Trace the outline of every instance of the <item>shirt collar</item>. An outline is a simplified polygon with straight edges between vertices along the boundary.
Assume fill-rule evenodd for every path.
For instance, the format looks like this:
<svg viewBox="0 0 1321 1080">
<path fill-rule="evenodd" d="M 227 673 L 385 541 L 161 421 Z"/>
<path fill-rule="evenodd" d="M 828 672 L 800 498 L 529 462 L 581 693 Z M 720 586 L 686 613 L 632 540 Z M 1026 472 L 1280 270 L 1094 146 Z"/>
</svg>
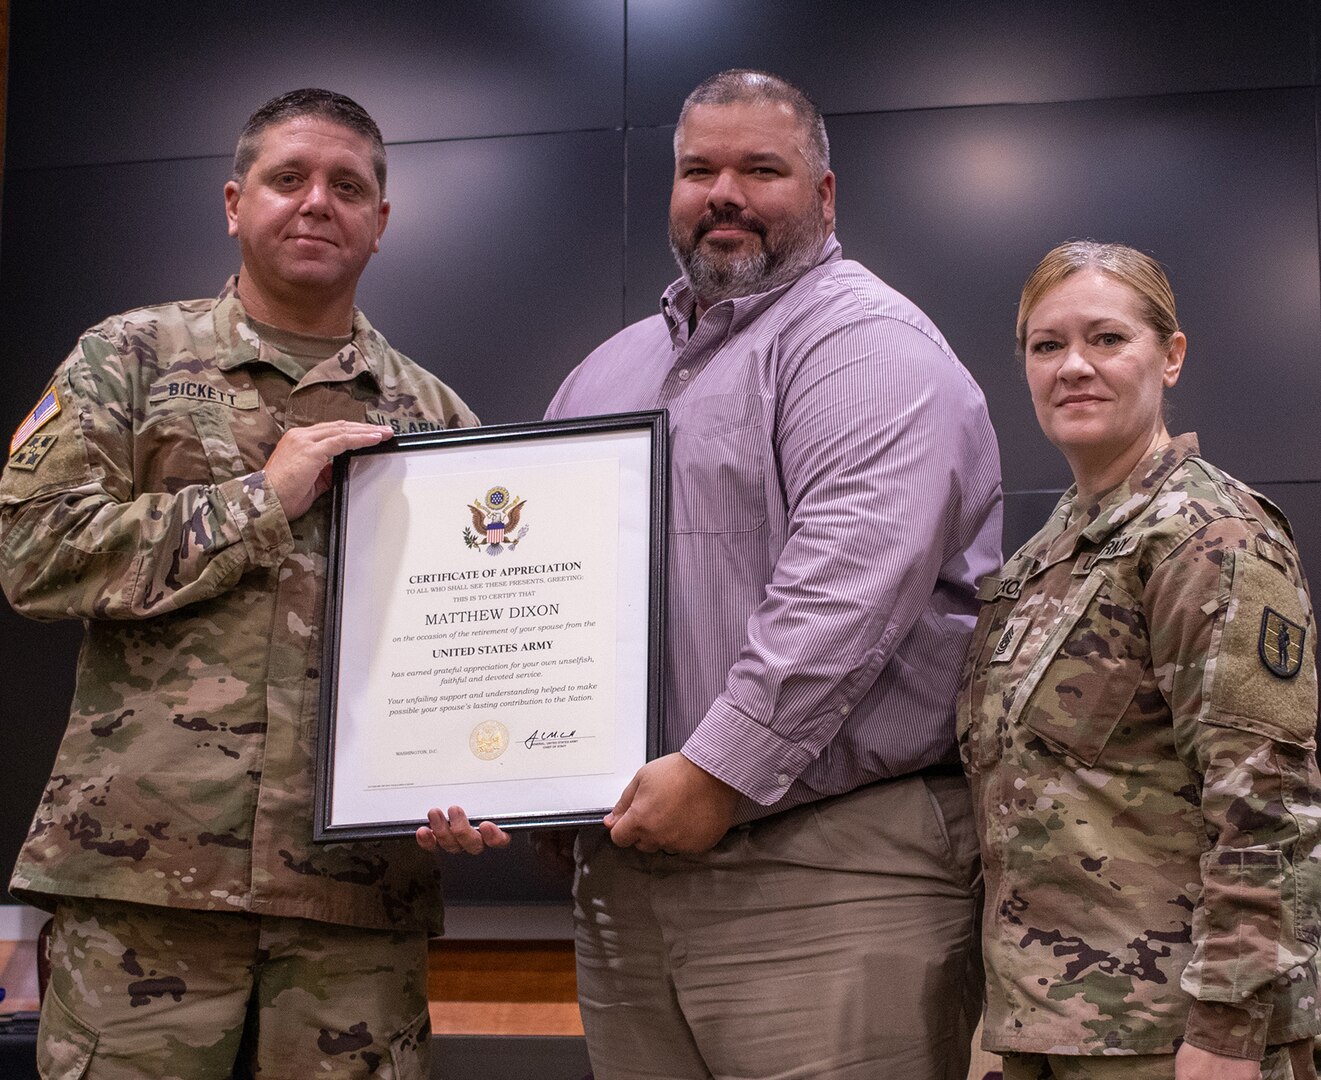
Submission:
<svg viewBox="0 0 1321 1080">
<path fill-rule="evenodd" d="M 1176 468 L 1200 452 L 1196 433 L 1187 433 L 1175 437 L 1155 451 L 1135 468 L 1125 480 L 1082 511 L 1080 538 L 1098 544 L 1115 530 L 1132 520 L 1145 510 Z M 1065 496 L 1076 495 L 1076 486 Z"/>
<path fill-rule="evenodd" d="M 1199 454 L 1196 433 L 1186 433 L 1172 439 L 1141 462 L 1123 482 L 1086 506 L 1077 506 L 1077 485 L 1069 488 L 1060 499 L 1047 522 L 1030 542 L 1005 567 L 1003 577 L 1031 576 L 1062 561 L 1073 559 L 1083 543 L 1094 545 L 1103 543 L 1109 535 L 1144 511 L 1162 488 L 1173 471 L 1189 458 Z"/>
<path fill-rule="evenodd" d="M 740 329 L 759 316 L 781 296 L 814 269 L 828 263 L 842 260 L 842 249 L 833 231 L 825 238 L 819 258 L 812 268 L 793 280 L 768 291 L 722 301 L 712 306 L 708 311 L 726 311 L 730 330 Z M 660 312 L 665 319 L 673 337 L 690 320 L 695 309 L 695 298 L 685 278 L 681 276 L 665 290 L 660 301 Z"/>
<path fill-rule="evenodd" d="M 1069 488 L 1060 499 L 1051 517 L 1029 546 L 1020 551 L 1017 563 L 1030 575 L 1074 557 L 1083 543 L 1094 545 L 1103 543 L 1109 535 L 1144 511 L 1176 468 L 1189 458 L 1200 453 L 1196 433 L 1186 433 L 1172 439 L 1141 462 L 1124 481 L 1085 507 L 1077 505 L 1077 485 Z"/>
<path fill-rule="evenodd" d="M 228 280 L 218 297 L 213 312 L 213 322 L 216 344 L 216 362 L 219 369 L 226 371 L 267 358 L 264 353 L 268 349 L 251 326 L 237 292 L 238 278 L 236 274 Z M 335 360 L 338 365 L 335 381 L 350 381 L 360 375 L 367 375 L 379 388 L 384 384 L 382 363 L 388 348 L 384 338 L 372 327 L 364 315 L 356 307 L 353 312 L 353 336 L 350 342 L 325 364 Z"/>
</svg>

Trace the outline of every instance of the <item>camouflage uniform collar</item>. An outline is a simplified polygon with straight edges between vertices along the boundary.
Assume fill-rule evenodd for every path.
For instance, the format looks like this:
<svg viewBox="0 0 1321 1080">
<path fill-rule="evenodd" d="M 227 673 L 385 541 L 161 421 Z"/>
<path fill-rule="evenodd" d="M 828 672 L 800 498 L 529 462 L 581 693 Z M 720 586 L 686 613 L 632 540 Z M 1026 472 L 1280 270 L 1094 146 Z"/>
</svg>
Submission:
<svg viewBox="0 0 1321 1080">
<path fill-rule="evenodd" d="M 1174 438 L 1138 465 L 1127 479 L 1086 507 L 1078 507 L 1076 484 L 1063 494 L 1045 525 L 1005 567 L 1003 576 L 1026 579 L 1060 562 L 1074 559 L 1081 544 L 1101 545 L 1111 534 L 1141 513 L 1150 503 L 1176 468 L 1199 452 L 1196 434 L 1188 433 Z"/>
<path fill-rule="evenodd" d="M 996 584 L 1000 589 L 994 596 L 1007 595 L 1016 598 L 1024 582 L 1058 559 L 1052 559 L 1052 551 L 1060 537 L 1067 531 L 1070 517 L 1070 502 L 1067 494 L 1057 503 L 1050 516 L 1037 533 L 1004 563 Z M 1016 582 L 1018 587 L 1011 590 L 1004 587 L 1007 582 Z"/>
<path fill-rule="evenodd" d="M 212 313 L 216 344 L 216 366 L 224 372 L 261 359 L 284 371 L 283 364 L 277 361 L 252 327 L 237 292 L 238 278 L 236 274 L 228 280 L 218 297 Z M 321 366 L 335 360 L 334 374 L 314 381 L 350 381 L 360 375 L 367 375 L 379 389 L 384 385 L 383 361 L 389 350 L 387 342 L 371 325 L 361 311 L 355 308 L 353 314 L 352 341 Z M 287 372 L 297 380 L 301 373 Z"/>
<path fill-rule="evenodd" d="M 1133 519 L 1145 509 L 1164 486 L 1172 473 L 1189 458 L 1200 454 L 1196 433 L 1187 433 L 1173 438 L 1137 466 L 1124 481 L 1089 506 L 1079 515 L 1080 539 L 1095 543 L 1101 542 L 1115 530 Z M 1076 496 L 1076 486 L 1069 494 Z"/>
</svg>

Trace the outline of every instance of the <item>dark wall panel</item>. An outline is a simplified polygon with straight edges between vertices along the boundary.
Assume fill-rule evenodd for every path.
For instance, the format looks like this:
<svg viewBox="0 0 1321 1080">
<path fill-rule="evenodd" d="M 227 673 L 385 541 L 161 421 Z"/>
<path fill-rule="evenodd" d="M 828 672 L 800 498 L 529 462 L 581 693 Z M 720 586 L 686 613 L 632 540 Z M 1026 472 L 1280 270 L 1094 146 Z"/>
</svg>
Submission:
<svg viewBox="0 0 1321 1080">
<path fill-rule="evenodd" d="M 1321 480 L 1307 483 L 1291 484 L 1260 482 L 1252 485 L 1278 505 L 1289 518 L 1315 603 L 1321 602 Z"/>
<path fill-rule="evenodd" d="M 516 835 L 508 849 L 486 853 L 480 858 L 444 859 L 441 864 L 444 893 L 447 900 L 518 904 L 542 902 L 566 901 L 571 897 L 572 879 L 572 864 L 556 860 L 548 854 L 540 854 L 533 845 L 541 840 L 525 832 Z"/>
<path fill-rule="evenodd" d="M 687 92 L 705 77 L 731 66 L 766 68 L 802 84 L 827 114 L 1011 102 L 1033 102 L 1311 84 L 1311 4 L 1304 0 L 1246 4 L 1232 0 L 1171 0 L 1157 4 L 1139 0 L 1062 4 L 1054 0 L 1015 0 L 992 4 L 971 0 L 943 4 L 842 2 L 802 0 L 631 0 L 628 6 L 629 61 L 628 118 L 632 125 L 672 124 Z"/>
<path fill-rule="evenodd" d="M 1168 267 L 1191 345 L 1184 376 L 1171 396 L 1173 430 L 1200 429 L 1216 462 L 1238 475 L 1296 479 L 1321 477 L 1321 447 L 1297 439 L 1321 395 L 1321 294 L 1319 290 L 1312 93 L 1304 90 L 840 117 L 832 124 L 839 185 L 840 233 L 846 250 L 927 309 L 984 388 L 1000 438 L 1006 487 L 1011 490 L 1067 486 L 1065 464 L 1039 433 L 1013 347 L 1017 298 L 1024 278 L 1049 247 L 1071 236 L 1123 241 L 1156 254 Z"/>
<path fill-rule="evenodd" d="M 632 129 L 628 133 L 627 199 L 628 209 L 625 275 L 625 321 L 630 322 L 658 312 L 661 292 L 679 275 L 667 239 L 669 203 L 674 167 L 672 126 L 659 128 Z"/>
<path fill-rule="evenodd" d="M 266 99 L 296 86 L 327 86 L 353 96 L 372 113 L 390 142 L 621 126 L 623 118 L 623 8 L 620 0 L 459 0 L 422 4 L 401 0 L 322 0 L 315 4 L 280 5 L 244 0 L 223 3 L 109 4 L 93 0 L 16 0 L 12 4 L 8 164 L 10 168 L 232 153 L 234 139 L 248 114 Z"/>
<path fill-rule="evenodd" d="M 592 132 L 409 145 L 391 150 L 393 215 L 376 262 L 368 269 L 359 291 L 360 306 L 390 341 L 453 385 L 486 422 L 539 419 L 562 378 L 597 344 L 619 328 L 623 243 L 623 135 L 618 132 Z"/>
<path fill-rule="evenodd" d="M 6 328 L 6 392 L 0 403 L 0 424 L 10 431 L 36 402 L 57 363 L 69 352 L 82 330 L 110 314 L 135 307 L 176 299 L 215 295 L 238 265 L 238 245 L 227 236 L 222 191 L 230 170 L 227 159 L 216 158 L 71 169 L 12 171 L 6 173 L 2 245 L 0 249 L 0 324 Z"/>
<path fill-rule="evenodd" d="M 1063 489 L 1057 491 L 1009 492 L 1005 495 L 1003 519 L 1003 553 L 1007 557 L 1013 553 L 1037 532 L 1046 521 L 1062 493 Z"/>
</svg>

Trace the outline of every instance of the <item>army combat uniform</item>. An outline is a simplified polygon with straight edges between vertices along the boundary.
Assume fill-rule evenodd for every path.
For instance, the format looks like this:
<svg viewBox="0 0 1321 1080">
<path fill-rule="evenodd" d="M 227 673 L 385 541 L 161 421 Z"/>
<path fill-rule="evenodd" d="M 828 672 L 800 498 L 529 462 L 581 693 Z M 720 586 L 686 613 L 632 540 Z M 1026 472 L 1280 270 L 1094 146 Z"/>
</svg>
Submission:
<svg viewBox="0 0 1321 1080">
<path fill-rule="evenodd" d="M 970 776 L 981 835 L 986 888 L 984 946 L 988 985 L 983 1046 L 995 1052 L 1063 1055 L 1170 1054 L 1180 1038 L 1209 1051 L 1247 1059 L 1319 1032 L 1315 955 L 1319 932 L 1321 787 L 1314 756 L 1317 709 L 1314 615 L 1287 522 L 1275 507 L 1198 456 L 1196 437 L 1188 434 L 1169 442 L 1091 507 L 1066 492 L 1044 528 L 979 589 L 984 605 L 970 651 L 959 709 L 960 750 Z"/>
<path fill-rule="evenodd" d="M 396 351 L 355 311 L 352 339 L 329 359 L 301 363 L 257 337 L 230 281 L 218 299 L 163 305 L 111 318 L 85 333 L 15 437 L 0 488 L 0 574 L 12 606 L 33 618 L 81 618 L 85 628 L 70 722 L 10 884 L 17 897 L 52 911 L 58 898 L 90 898 L 196 911 L 252 913 L 419 936 L 441 924 L 435 859 L 411 842 L 312 844 L 314 731 L 321 684 L 321 625 L 328 551 L 329 499 L 323 498 L 290 523 L 261 469 L 285 430 L 331 419 L 381 423 L 402 431 L 473 425 L 477 419 L 447 387 Z"/>
</svg>

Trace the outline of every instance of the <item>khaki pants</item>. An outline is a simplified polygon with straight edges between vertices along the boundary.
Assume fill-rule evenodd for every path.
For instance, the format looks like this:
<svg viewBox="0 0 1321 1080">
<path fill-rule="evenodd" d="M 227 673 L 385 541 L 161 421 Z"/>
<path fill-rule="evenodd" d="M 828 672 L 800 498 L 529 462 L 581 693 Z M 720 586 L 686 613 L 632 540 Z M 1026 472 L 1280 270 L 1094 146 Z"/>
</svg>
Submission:
<svg viewBox="0 0 1321 1080">
<path fill-rule="evenodd" d="M 427 955 L 425 934 L 364 930 L 290 918 L 190 911 L 70 897 L 59 902 L 51 934 L 51 980 L 44 997 L 38 1039 L 38 1067 L 43 1080 L 175 1078 L 182 1080 L 228 1080 L 237 1062 L 264 1080 L 373 1077 L 377 1080 L 423 1080 L 428 1074 L 430 1026 L 426 993 Z"/>
<path fill-rule="evenodd" d="M 935 775 L 883 782 L 735 829 L 712 851 L 696 857 L 615 849 L 603 829 L 582 830 L 576 852 L 575 913 L 580 1005 L 596 1080 L 792 1080 L 965 1080 L 981 999 L 981 974 L 976 921 L 980 900 L 977 843 L 966 782 L 961 776 Z"/>
</svg>

